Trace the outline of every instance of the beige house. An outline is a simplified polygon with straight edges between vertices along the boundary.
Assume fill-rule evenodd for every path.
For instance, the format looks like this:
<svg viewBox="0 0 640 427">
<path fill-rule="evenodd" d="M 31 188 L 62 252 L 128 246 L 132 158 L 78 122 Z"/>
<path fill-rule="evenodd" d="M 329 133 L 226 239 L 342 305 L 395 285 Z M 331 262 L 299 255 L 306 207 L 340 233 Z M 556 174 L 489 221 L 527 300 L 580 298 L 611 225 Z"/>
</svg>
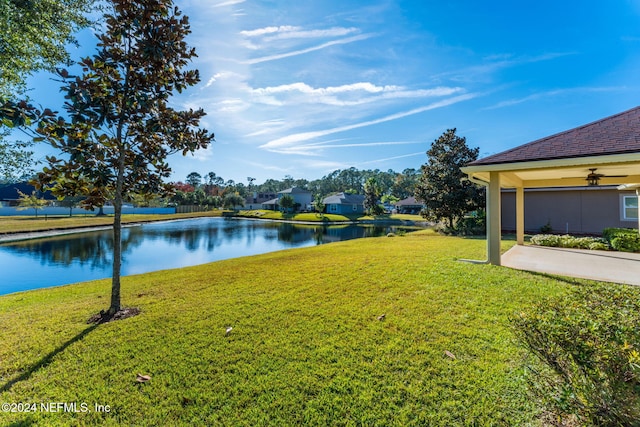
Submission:
<svg viewBox="0 0 640 427">
<path fill-rule="evenodd" d="M 557 191 L 556 200 L 563 200 L 563 204 L 545 204 L 546 209 L 560 208 L 568 203 L 571 188 L 584 191 L 578 196 L 586 201 L 598 192 L 589 193 L 581 187 L 605 187 L 622 191 L 622 199 L 598 202 L 588 209 L 581 209 L 582 222 L 589 221 L 612 208 L 609 203 L 626 211 L 630 217 L 637 214 L 638 195 L 640 191 L 640 106 L 630 110 L 487 157 L 471 163 L 462 169 L 473 182 L 487 186 L 487 232 L 488 262 L 495 265 L 501 265 L 500 243 L 501 239 L 503 190 L 510 189 L 514 195 L 505 197 L 505 204 L 509 197 L 513 197 L 515 208 L 515 227 L 518 245 L 523 245 L 526 226 L 525 214 L 533 212 L 531 208 L 525 208 L 525 200 L 529 204 L 540 203 L 533 194 L 541 189 L 548 192 Z M 557 231 L 563 231 L 560 223 Z M 637 218 L 634 225 L 638 226 Z M 525 189 L 528 195 L 525 199 Z"/>
</svg>

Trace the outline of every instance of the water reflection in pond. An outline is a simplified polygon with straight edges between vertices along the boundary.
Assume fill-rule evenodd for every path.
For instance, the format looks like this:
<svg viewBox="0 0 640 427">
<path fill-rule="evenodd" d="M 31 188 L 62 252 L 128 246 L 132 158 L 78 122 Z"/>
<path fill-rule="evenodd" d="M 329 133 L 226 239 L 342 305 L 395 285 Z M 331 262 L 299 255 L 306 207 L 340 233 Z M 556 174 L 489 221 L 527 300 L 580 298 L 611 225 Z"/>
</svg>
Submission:
<svg viewBox="0 0 640 427">
<path fill-rule="evenodd" d="M 200 264 L 219 260 L 263 253 L 290 248 L 308 246 L 357 238 L 378 236 L 397 231 L 397 227 L 343 225 L 339 226 L 307 225 L 217 218 L 202 218 L 189 220 L 154 223 L 125 228 L 123 232 L 123 257 L 122 274 L 127 275 Z M 110 231 L 99 231 L 12 243 L 0 245 L 0 294 L 103 278 L 111 277 L 113 239 Z"/>
</svg>

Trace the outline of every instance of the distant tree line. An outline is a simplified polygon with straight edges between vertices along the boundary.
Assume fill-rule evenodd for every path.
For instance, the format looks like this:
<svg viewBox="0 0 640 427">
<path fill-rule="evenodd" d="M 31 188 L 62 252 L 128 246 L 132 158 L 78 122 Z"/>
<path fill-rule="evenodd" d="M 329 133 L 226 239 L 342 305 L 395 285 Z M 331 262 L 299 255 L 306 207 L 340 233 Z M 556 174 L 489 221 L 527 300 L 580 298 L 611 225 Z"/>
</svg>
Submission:
<svg viewBox="0 0 640 427">
<path fill-rule="evenodd" d="M 282 179 L 269 179 L 261 184 L 255 184 L 255 178 L 248 177 L 246 183 L 223 179 L 214 172 L 210 172 L 203 175 L 197 172 L 190 172 L 184 180 L 174 183 L 175 193 L 171 199 L 172 203 L 183 204 L 208 205 L 214 207 L 222 207 L 232 196 L 239 197 L 243 199 L 250 196 L 254 193 L 276 193 L 292 187 L 297 187 L 311 191 L 316 197 L 322 197 L 341 192 L 357 194 L 367 194 L 367 188 L 382 201 L 395 201 L 404 199 L 413 195 L 420 176 L 420 170 L 409 168 L 399 173 L 390 169 L 386 171 L 374 170 L 359 170 L 353 167 L 348 169 L 336 170 L 317 180 L 296 179 L 288 174 Z"/>
</svg>

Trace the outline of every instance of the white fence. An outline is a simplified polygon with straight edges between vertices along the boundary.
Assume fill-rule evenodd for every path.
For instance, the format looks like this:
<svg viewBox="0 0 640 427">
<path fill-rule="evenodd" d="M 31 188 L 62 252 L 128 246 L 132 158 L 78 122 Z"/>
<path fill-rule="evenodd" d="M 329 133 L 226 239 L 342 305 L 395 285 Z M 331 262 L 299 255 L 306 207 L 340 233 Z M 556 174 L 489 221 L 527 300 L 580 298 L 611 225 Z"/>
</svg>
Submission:
<svg viewBox="0 0 640 427">
<path fill-rule="evenodd" d="M 172 214 L 176 213 L 176 208 L 161 208 L 123 207 L 122 212 L 124 214 Z M 14 207 L 0 207 L 0 216 L 36 216 L 36 211 L 32 208 L 23 210 L 19 210 Z M 47 207 L 38 209 L 37 214 L 39 216 L 69 216 L 70 214 L 70 209 L 63 207 Z M 72 208 L 71 213 L 73 215 L 83 215 L 92 216 L 98 214 L 98 209 L 90 211 L 80 208 Z M 114 210 L 113 207 L 104 207 L 103 212 L 108 215 L 113 214 Z"/>
</svg>

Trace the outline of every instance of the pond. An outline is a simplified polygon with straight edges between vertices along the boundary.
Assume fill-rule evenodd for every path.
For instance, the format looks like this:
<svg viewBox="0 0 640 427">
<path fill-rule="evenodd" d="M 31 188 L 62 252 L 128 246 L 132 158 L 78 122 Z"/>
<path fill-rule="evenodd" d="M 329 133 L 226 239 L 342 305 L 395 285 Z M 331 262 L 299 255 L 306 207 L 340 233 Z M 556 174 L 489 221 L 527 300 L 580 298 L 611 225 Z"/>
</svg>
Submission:
<svg viewBox="0 0 640 427">
<path fill-rule="evenodd" d="M 123 253 L 122 276 L 202 264 L 219 260 L 264 253 L 291 248 L 309 246 L 350 239 L 381 236 L 404 227 L 343 225 L 339 226 L 305 225 L 260 221 L 217 218 L 201 218 L 197 219 L 151 223 L 123 228 Z M 106 230 L 10 243 L 0 244 L 0 295 L 27 290 L 111 277 L 113 240 L 111 230 Z"/>
</svg>

